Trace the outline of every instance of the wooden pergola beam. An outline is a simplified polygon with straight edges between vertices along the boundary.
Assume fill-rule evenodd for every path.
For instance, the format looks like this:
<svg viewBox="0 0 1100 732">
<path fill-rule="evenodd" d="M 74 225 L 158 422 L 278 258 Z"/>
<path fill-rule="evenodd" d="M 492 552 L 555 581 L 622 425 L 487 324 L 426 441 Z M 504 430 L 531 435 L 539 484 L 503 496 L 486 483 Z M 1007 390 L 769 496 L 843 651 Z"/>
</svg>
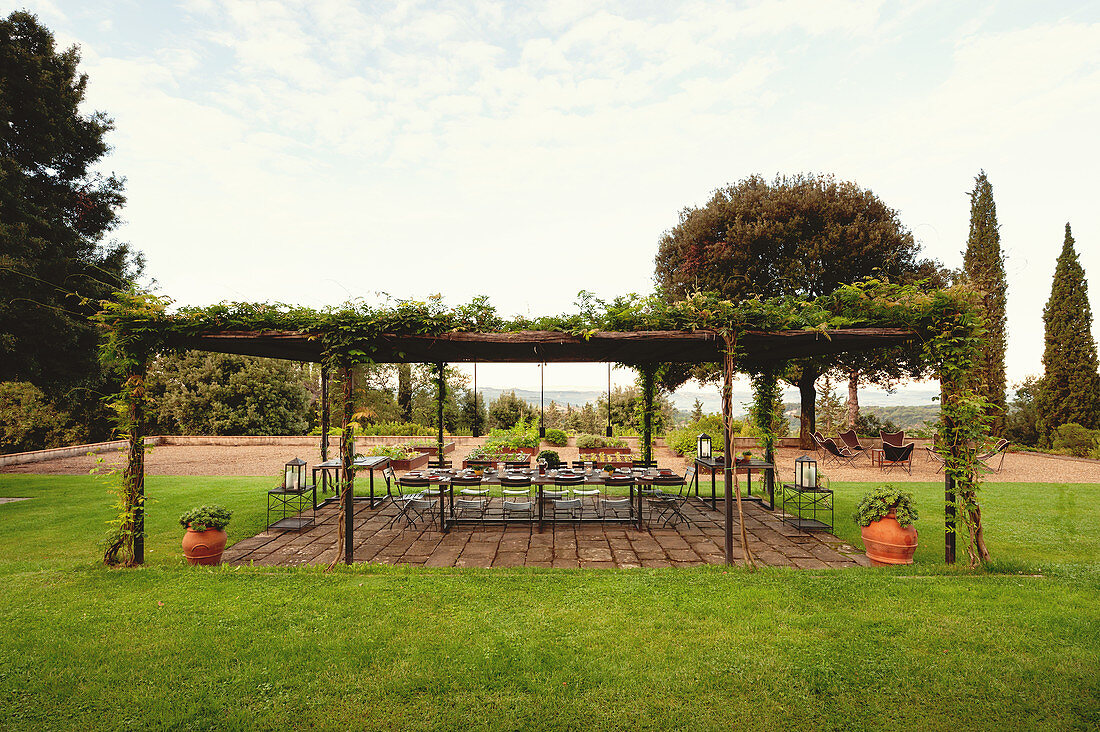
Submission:
<svg viewBox="0 0 1100 732">
<path fill-rule="evenodd" d="M 586 338 L 556 331 L 527 331 L 511 333 L 456 332 L 433 336 L 415 335 L 385 335 L 360 341 L 357 345 L 379 363 L 560 362 L 614 362 L 640 365 L 660 363 L 706 363 L 723 361 L 723 340 L 716 332 L 680 331 L 597 332 Z M 745 331 L 739 335 L 741 361 L 776 362 L 797 358 L 876 349 L 909 344 L 920 336 L 915 331 L 901 328 L 850 328 L 825 331 L 803 330 L 773 332 Z M 180 336 L 170 339 L 170 345 L 197 350 L 313 362 L 322 361 L 323 345 L 320 335 L 293 331 L 225 331 L 193 336 Z"/>
</svg>

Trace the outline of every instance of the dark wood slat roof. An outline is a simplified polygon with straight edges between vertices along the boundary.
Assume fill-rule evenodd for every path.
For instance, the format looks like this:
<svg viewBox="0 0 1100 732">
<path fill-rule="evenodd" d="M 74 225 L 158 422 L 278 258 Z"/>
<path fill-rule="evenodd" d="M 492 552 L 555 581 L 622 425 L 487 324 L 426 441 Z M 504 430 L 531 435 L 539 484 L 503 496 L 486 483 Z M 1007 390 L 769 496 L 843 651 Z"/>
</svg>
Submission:
<svg viewBox="0 0 1100 732">
<path fill-rule="evenodd" d="M 612 362 L 635 364 L 664 362 L 693 363 L 715 362 L 722 359 L 723 340 L 713 331 L 667 331 L 599 332 L 587 339 L 556 331 L 526 331 L 513 333 L 450 333 L 437 336 L 387 335 L 362 344 L 375 361 L 396 363 L 471 362 Z M 823 332 L 806 330 L 774 332 L 746 331 L 741 334 L 739 343 L 746 358 L 763 362 L 875 349 L 901 345 L 914 340 L 919 336 L 912 330 L 883 328 L 849 328 Z M 303 361 L 321 361 L 322 339 L 302 332 L 271 331 L 256 332 L 228 331 L 192 337 L 181 337 L 171 344 L 197 350 Z"/>
</svg>

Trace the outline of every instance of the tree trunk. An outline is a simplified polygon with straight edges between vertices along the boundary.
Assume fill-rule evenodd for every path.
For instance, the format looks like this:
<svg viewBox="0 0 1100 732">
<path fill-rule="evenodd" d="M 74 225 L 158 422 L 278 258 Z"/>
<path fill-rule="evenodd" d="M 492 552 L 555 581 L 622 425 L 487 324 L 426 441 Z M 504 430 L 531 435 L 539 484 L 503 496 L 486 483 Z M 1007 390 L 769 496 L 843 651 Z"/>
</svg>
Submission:
<svg viewBox="0 0 1100 732">
<path fill-rule="evenodd" d="M 809 450 L 815 449 L 815 444 L 811 433 L 816 430 L 816 391 L 815 384 L 820 375 L 820 371 L 813 367 L 804 365 L 801 370 L 801 374 L 798 380 L 798 386 L 800 393 L 801 408 L 800 413 L 800 449 Z"/>
<path fill-rule="evenodd" d="M 848 406 L 847 425 L 849 429 L 854 429 L 859 415 L 858 386 L 860 372 L 857 370 L 852 370 L 849 375 L 848 388 Z"/>
</svg>

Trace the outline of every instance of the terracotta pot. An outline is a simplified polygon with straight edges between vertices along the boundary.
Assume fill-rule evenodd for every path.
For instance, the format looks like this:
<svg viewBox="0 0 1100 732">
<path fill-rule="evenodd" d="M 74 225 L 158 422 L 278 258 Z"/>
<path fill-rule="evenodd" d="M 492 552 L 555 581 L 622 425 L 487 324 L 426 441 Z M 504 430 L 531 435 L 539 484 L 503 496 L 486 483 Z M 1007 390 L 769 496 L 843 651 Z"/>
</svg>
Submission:
<svg viewBox="0 0 1100 732">
<path fill-rule="evenodd" d="M 885 565 L 912 564 L 914 555 L 918 542 L 918 534 L 915 526 L 902 527 L 897 521 L 895 512 L 891 511 L 886 517 L 860 528 L 866 554 L 873 564 L 881 566 Z"/>
<path fill-rule="evenodd" d="M 183 555 L 191 565 L 219 565 L 227 540 L 227 534 L 224 530 L 210 529 L 200 532 L 188 528 L 182 540 Z"/>
</svg>

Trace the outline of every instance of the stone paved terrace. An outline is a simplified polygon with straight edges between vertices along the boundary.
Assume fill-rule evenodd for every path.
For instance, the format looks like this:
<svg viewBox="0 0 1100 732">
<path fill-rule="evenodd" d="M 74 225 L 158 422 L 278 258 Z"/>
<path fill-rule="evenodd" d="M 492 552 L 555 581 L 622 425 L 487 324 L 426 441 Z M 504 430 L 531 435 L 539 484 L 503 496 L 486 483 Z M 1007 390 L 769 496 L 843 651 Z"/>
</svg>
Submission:
<svg viewBox="0 0 1100 732">
<path fill-rule="evenodd" d="M 669 528 L 638 529 L 620 524 L 547 524 L 540 533 L 537 525 L 459 526 L 443 534 L 436 523 L 420 522 L 410 529 L 403 526 L 386 527 L 398 511 L 391 501 L 371 510 L 365 501 L 356 505 L 354 561 L 438 567 L 470 567 L 645 568 L 681 567 L 724 563 L 722 513 L 691 500 L 683 510 L 691 521 Z M 868 566 L 865 556 L 833 535 L 822 532 L 803 532 L 780 521 L 778 509 L 774 514 L 755 503 L 744 503 L 750 545 L 758 562 L 767 565 L 814 569 Z M 267 532 L 242 540 L 226 550 L 224 561 L 230 564 L 292 566 L 330 562 L 336 554 L 338 508 L 334 503 L 317 510 L 318 524 L 303 532 Z M 734 549 L 740 564 L 740 549 Z"/>
</svg>

